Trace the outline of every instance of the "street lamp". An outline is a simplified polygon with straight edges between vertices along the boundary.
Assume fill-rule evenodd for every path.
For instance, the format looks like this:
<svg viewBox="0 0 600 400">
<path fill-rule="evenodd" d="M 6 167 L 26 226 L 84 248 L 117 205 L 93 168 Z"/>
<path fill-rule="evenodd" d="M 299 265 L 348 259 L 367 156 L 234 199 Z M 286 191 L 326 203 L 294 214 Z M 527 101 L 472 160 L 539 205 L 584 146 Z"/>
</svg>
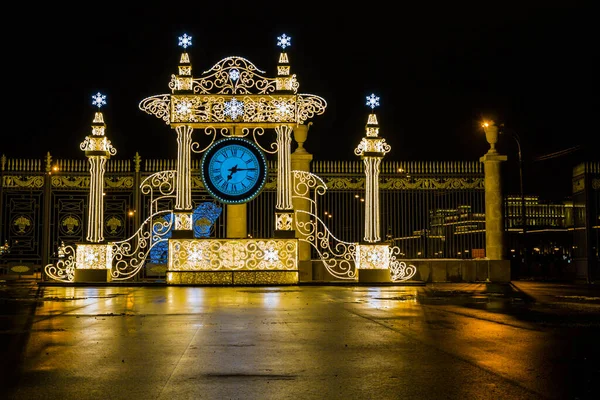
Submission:
<svg viewBox="0 0 600 400">
<path fill-rule="evenodd" d="M 522 230 L 523 235 L 527 234 L 526 233 L 527 224 L 526 221 L 526 209 L 524 193 L 523 174 L 523 164 L 521 146 L 520 138 L 516 131 L 505 127 L 504 124 L 500 124 L 501 129 L 499 132 L 501 135 L 506 130 L 513 138 L 516 141 L 518 149 L 519 172 L 520 186 L 521 214 Z M 525 241 L 525 235 L 524 239 Z"/>
</svg>

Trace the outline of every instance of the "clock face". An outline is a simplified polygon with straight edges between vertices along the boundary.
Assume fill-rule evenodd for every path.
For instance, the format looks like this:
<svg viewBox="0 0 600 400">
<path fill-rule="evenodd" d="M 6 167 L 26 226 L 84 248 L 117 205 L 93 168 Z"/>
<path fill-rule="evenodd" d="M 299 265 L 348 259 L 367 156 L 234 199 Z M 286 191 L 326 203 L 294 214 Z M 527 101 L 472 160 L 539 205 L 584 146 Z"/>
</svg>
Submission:
<svg viewBox="0 0 600 400">
<path fill-rule="evenodd" d="M 266 182 L 267 174 L 267 162 L 262 152 L 257 145 L 250 141 L 239 137 L 229 137 L 217 141 L 206 150 L 201 161 L 201 170 L 204 186 L 213 197 L 223 203 L 232 204 L 247 202 L 257 196 Z"/>
</svg>

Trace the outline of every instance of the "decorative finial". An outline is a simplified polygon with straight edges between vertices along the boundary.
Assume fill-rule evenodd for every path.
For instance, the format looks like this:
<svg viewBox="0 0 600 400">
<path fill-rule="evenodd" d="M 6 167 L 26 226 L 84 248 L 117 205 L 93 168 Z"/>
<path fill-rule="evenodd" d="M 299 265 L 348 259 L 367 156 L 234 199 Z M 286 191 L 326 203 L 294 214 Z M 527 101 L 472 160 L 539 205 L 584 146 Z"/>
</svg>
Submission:
<svg viewBox="0 0 600 400">
<path fill-rule="evenodd" d="M 381 99 L 373 94 L 370 94 L 372 95 L 366 97 L 367 101 L 366 105 L 372 108 L 373 109 L 376 107 L 380 106 L 379 101 Z"/>
<path fill-rule="evenodd" d="M 93 102 L 92 100 L 92 105 L 97 106 L 99 110 L 103 105 L 106 105 L 106 95 L 102 95 L 99 91 L 98 93 L 92 96 Z"/>
<path fill-rule="evenodd" d="M 180 36 L 178 45 L 184 48 L 185 50 L 188 46 L 189 48 L 192 44 L 192 36 L 188 36 L 188 35 L 184 33 L 183 36 Z"/>
<path fill-rule="evenodd" d="M 286 49 L 284 48 L 291 46 L 291 38 L 290 36 L 286 36 L 286 34 L 282 34 L 282 36 L 278 36 L 277 39 L 277 46 L 281 47 L 284 51 Z"/>
</svg>

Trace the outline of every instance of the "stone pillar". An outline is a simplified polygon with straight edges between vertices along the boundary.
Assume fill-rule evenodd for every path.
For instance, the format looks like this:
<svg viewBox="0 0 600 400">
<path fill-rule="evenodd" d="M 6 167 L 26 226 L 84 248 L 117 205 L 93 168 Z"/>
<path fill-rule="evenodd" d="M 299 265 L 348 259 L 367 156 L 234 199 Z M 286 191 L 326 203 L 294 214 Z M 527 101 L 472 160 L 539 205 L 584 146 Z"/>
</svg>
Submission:
<svg viewBox="0 0 600 400">
<path fill-rule="evenodd" d="M 291 155 L 291 170 L 310 172 L 310 164 L 314 156 L 307 152 L 303 145 L 307 138 L 309 125 L 299 125 L 294 128 L 294 140 L 298 143 L 298 147 Z M 304 241 L 298 241 L 298 259 L 299 281 L 312 281 L 313 277 L 312 271 L 311 250 L 311 244 Z M 310 201 L 303 198 L 292 197 L 293 210 L 311 211 L 310 206 Z M 310 215 L 303 213 L 295 213 L 296 222 L 308 223 L 310 220 Z M 298 184 L 296 177 L 291 181 L 293 189 Z M 296 230 L 295 238 L 302 238 L 303 234 Z"/>
<path fill-rule="evenodd" d="M 247 237 L 247 208 L 246 204 L 228 204 L 227 207 L 226 232 L 226 237 L 230 239 L 239 239 Z"/>
<path fill-rule="evenodd" d="M 498 129 L 493 122 L 488 122 L 483 125 L 486 135 L 486 139 L 490 145 L 490 150 L 479 160 L 484 163 L 485 191 L 485 209 L 486 231 L 486 258 L 490 260 L 503 260 L 505 257 L 505 243 L 503 215 L 503 197 L 501 183 L 501 162 L 507 161 L 507 157 L 498 153 L 495 147 L 498 139 Z"/>
</svg>

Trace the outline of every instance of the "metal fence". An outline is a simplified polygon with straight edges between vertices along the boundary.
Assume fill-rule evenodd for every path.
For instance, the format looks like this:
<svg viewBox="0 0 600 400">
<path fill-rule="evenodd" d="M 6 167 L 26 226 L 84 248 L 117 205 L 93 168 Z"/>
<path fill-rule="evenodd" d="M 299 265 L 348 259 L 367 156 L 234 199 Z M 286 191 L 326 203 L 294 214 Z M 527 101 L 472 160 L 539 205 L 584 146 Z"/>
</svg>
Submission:
<svg viewBox="0 0 600 400">
<path fill-rule="evenodd" d="M 482 164 L 476 161 L 460 162 L 410 162 L 382 161 L 380 168 L 380 222 L 382 239 L 400 247 L 407 258 L 470 258 L 480 256 L 485 247 L 484 184 Z M 89 168 L 87 160 L 53 160 L 48 153 L 46 160 L 28 160 L 2 159 L 2 228 L 0 240 L 10 242 L 13 250 L 4 260 L 40 265 L 53 259 L 55 250 L 60 242 L 82 242 L 85 238 Z M 139 191 L 140 182 L 156 172 L 176 169 L 175 160 L 142 160 L 137 154 L 133 160 L 108 160 L 105 178 L 105 240 L 122 240 L 132 235 L 149 214 L 147 197 Z M 326 194 L 318 198 L 318 214 L 336 238 L 350 242 L 361 242 L 364 234 L 364 173 L 362 161 L 319 161 L 311 163 L 311 172 L 322 178 L 328 188 Z M 272 172 L 262 193 L 247 205 L 248 234 L 254 237 L 272 237 L 274 233 L 276 194 L 276 175 Z M 200 160 L 194 159 L 192 163 L 192 184 L 194 205 L 211 200 L 202 184 L 199 169 Z M 211 231 L 215 237 L 225 237 L 227 210 L 224 206 L 222 212 Z M 269 160 L 271 172 L 276 169 L 275 161 Z"/>
</svg>

